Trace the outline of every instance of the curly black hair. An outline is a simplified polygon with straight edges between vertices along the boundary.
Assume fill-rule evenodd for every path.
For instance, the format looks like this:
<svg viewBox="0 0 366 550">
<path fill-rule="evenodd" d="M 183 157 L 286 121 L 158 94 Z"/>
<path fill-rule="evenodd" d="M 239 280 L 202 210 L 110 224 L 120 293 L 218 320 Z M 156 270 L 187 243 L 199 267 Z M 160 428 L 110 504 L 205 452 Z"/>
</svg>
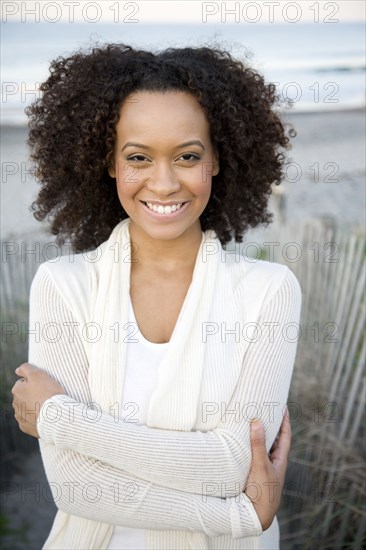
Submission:
<svg viewBox="0 0 366 550">
<path fill-rule="evenodd" d="M 290 148 L 284 125 L 274 107 L 281 102 L 273 84 L 266 84 L 262 75 L 241 61 L 235 60 L 229 52 L 217 48 L 201 47 L 170 48 L 156 53 L 136 49 L 124 44 L 107 44 L 93 47 L 88 51 L 81 50 L 68 57 L 59 57 L 51 62 L 49 78 L 39 87 L 43 95 L 25 110 L 29 120 L 29 144 L 36 177 L 42 185 L 37 198 L 32 205 L 35 218 L 40 221 L 48 218 L 51 222 L 51 230 L 60 244 L 68 240 L 77 252 L 90 250 L 106 240 L 117 223 L 128 216 L 119 202 L 114 179 L 107 173 L 112 160 L 121 105 L 128 96 L 137 91 L 183 91 L 191 93 L 201 105 L 209 122 L 212 144 L 217 149 L 220 161 L 220 173 L 212 179 L 211 197 L 200 219 L 202 230 L 213 229 L 223 246 L 233 239 L 240 243 L 246 230 L 259 224 L 270 224 L 273 216 L 267 209 L 272 183 L 280 184 L 286 159 L 283 150 Z"/>
</svg>

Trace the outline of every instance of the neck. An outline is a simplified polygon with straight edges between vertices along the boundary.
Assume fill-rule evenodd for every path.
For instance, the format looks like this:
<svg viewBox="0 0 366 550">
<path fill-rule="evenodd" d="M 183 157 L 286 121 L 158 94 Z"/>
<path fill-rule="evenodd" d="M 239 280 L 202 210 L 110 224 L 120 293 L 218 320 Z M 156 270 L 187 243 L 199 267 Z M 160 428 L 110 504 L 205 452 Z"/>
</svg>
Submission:
<svg viewBox="0 0 366 550">
<path fill-rule="evenodd" d="M 153 238 L 131 220 L 129 227 L 130 237 L 131 241 L 137 245 L 133 250 L 133 258 L 138 261 L 131 265 L 134 269 L 141 268 L 168 273 L 174 273 L 177 269 L 182 270 L 189 270 L 193 269 L 196 261 L 197 255 L 202 239 L 202 231 L 199 222 L 191 227 L 181 235 L 174 239 L 163 240 Z"/>
</svg>

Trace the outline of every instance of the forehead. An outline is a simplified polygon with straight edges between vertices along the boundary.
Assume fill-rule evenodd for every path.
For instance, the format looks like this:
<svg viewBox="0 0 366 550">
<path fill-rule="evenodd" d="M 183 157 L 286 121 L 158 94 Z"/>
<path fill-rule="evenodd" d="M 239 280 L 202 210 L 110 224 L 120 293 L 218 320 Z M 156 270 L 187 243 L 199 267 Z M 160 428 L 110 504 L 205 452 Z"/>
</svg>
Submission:
<svg viewBox="0 0 366 550">
<path fill-rule="evenodd" d="M 146 139 L 152 135 L 169 137 L 173 138 L 179 134 L 179 138 L 197 136 L 208 137 L 209 125 L 203 110 L 195 97 L 189 93 L 177 91 L 157 92 L 149 92 L 141 91 L 133 94 L 126 99 L 120 110 L 120 118 L 116 127 L 118 137 L 123 138 L 128 134 L 141 135 Z"/>
</svg>

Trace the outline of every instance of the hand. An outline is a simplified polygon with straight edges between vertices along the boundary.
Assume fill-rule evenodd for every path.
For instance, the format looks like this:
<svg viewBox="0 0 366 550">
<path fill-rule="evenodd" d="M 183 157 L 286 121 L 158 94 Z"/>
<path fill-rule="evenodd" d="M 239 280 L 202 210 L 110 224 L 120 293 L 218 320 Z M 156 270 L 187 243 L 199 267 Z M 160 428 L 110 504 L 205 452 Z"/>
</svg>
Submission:
<svg viewBox="0 0 366 550">
<path fill-rule="evenodd" d="M 270 527 L 277 512 L 280 504 L 287 466 L 291 442 L 291 426 L 287 406 L 286 411 L 281 425 L 279 434 L 276 439 L 268 456 L 265 445 L 265 435 L 263 426 L 260 421 L 252 421 L 250 426 L 251 430 L 252 464 L 245 491 L 245 493 L 253 503 L 262 526 L 263 532 Z"/>
<path fill-rule="evenodd" d="M 66 394 L 64 388 L 55 380 L 42 370 L 26 362 L 16 369 L 15 373 L 22 378 L 15 383 L 12 389 L 13 399 L 12 405 L 15 411 L 15 418 L 19 425 L 20 430 L 29 435 L 39 438 L 37 427 L 37 417 L 44 402 L 49 398 L 58 394 Z"/>
</svg>

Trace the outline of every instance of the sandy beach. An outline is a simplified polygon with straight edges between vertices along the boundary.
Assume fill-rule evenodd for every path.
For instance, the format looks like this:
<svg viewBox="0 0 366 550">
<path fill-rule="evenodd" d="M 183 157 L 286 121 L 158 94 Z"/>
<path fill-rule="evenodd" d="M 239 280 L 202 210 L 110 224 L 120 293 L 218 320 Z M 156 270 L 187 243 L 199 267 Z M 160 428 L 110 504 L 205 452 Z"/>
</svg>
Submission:
<svg viewBox="0 0 366 550">
<path fill-rule="evenodd" d="M 285 119 L 295 127 L 298 136 L 292 141 L 294 147 L 289 153 L 291 160 L 283 187 L 285 199 L 285 219 L 289 221 L 311 218 L 331 218 L 340 226 L 365 229 L 366 196 L 365 183 L 365 113 L 361 111 L 330 112 L 286 115 Z M 28 209 L 37 192 L 37 184 L 31 174 L 26 145 L 27 129 L 23 127 L 9 126 L 3 128 L 1 142 L 2 173 L 1 202 L 1 241 L 23 239 L 32 240 L 44 233 L 44 227 L 34 219 Z M 16 477 L 11 480 L 15 487 L 40 487 L 34 495 L 30 489 L 26 499 L 20 490 L 4 495 L 3 513 L 7 519 L 9 532 L 4 539 L 2 548 L 11 548 L 15 550 L 39 550 L 48 534 L 56 508 L 50 501 L 47 484 L 39 454 L 35 453 L 20 465 Z M 34 517 L 35 504 L 37 508 L 37 518 Z"/>
<path fill-rule="evenodd" d="M 27 338 L 20 339 L 20 331 L 6 341 L 6 323 L 27 327 L 29 286 L 37 264 L 52 257 L 54 236 L 47 232 L 47 224 L 36 222 L 29 208 L 40 187 L 32 176 L 26 141 L 28 133 L 24 108 L 37 98 L 40 83 L 47 79 L 51 60 L 99 43 L 122 43 L 153 51 L 189 45 L 219 47 L 227 50 L 263 74 L 267 83 L 274 82 L 278 95 L 293 100 L 294 111 L 282 115 L 296 130 L 285 178 L 270 199 L 269 208 L 274 214 L 273 224 L 248 231 L 243 240 L 260 244 L 280 240 L 279 225 L 289 222 L 280 238 L 293 242 L 302 221 L 319 218 L 339 228 L 343 238 L 349 230 L 366 231 L 365 140 L 365 52 L 364 3 L 341 0 L 337 2 L 206 2 L 161 2 L 159 7 L 152 2 L 5 2 L 1 32 L 2 90 L 1 174 L 0 233 L 2 245 L 2 280 L 0 291 L 3 334 L 2 401 L 6 411 L 0 424 L 3 429 L 0 476 L 3 492 L 0 519 L 1 550 L 40 550 L 47 538 L 56 512 L 35 440 L 19 431 L 13 416 L 10 389 L 15 380 L 14 369 L 27 358 Z M 341 493 L 340 507 L 322 507 L 314 479 L 329 481 L 324 466 L 330 453 L 326 446 L 335 426 L 340 449 L 354 450 L 349 438 L 348 424 L 307 423 L 297 425 L 293 448 L 294 479 L 304 490 L 304 498 L 285 494 L 283 510 L 289 513 L 296 538 L 286 539 L 285 521 L 280 525 L 283 549 L 316 548 L 361 548 L 365 532 L 352 523 L 365 517 L 361 502 L 364 476 L 357 477 L 358 460 L 338 464 L 342 488 L 344 480 L 347 491 Z M 347 275 L 358 274 L 351 264 L 326 262 L 323 256 L 317 263 L 319 295 L 312 291 L 310 261 L 306 264 L 306 290 L 303 303 L 322 304 L 318 296 L 328 296 L 332 307 L 326 309 L 326 327 L 332 319 L 333 309 L 342 321 L 351 323 L 346 346 L 339 355 L 350 368 L 355 387 L 339 399 L 339 411 L 350 401 L 357 405 L 357 391 L 363 387 L 354 374 L 359 360 L 353 339 L 363 318 L 361 314 L 343 315 L 343 307 L 352 293 L 356 306 L 363 303 L 357 290 L 361 284 L 343 285 Z M 301 388 L 309 392 L 309 405 L 323 391 L 324 365 L 329 372 L 333 363 L 322 361 L 329 349 L 336 358 L 337 352 L 329 343 L 314 346 L 310 336 L 316 335 L 311 315 L 311 330 L 307 331 L 303 355 L 308 364 L 318 361 L 320 375 L 316 385 L 305 376 L 299 378 Z M 332 528 L 343 544 L 335 544 L 332 537 L 324 539 L 324 519 L 334 513 Z M 312 440 L 303 455 L 301 451 L 319 427 L 322 431 L 323 448 Z M 308 523 L 303 513 L 302 501 L 316 512 L 313 523 Z M 313 259 L 315 238 L 306 243 L 304 258 Z M 329 276 L 333 266 L 340 276 L 334 291 Z M 342 531 L 358 532 L 359 545 L 352 543 L 358 536 L 343 538 Z M 348 388 L 346 381 L 340 379 L 338 386 Z M 347 405 L 350 421 L 356 416 Z M 321 335 L 328 335 L 328 330 L 320 330 Z M 130 17 L 134 6 L 138 11 Z M 338 437 L 344 427 L 344 437 Z"/>
</svg>

